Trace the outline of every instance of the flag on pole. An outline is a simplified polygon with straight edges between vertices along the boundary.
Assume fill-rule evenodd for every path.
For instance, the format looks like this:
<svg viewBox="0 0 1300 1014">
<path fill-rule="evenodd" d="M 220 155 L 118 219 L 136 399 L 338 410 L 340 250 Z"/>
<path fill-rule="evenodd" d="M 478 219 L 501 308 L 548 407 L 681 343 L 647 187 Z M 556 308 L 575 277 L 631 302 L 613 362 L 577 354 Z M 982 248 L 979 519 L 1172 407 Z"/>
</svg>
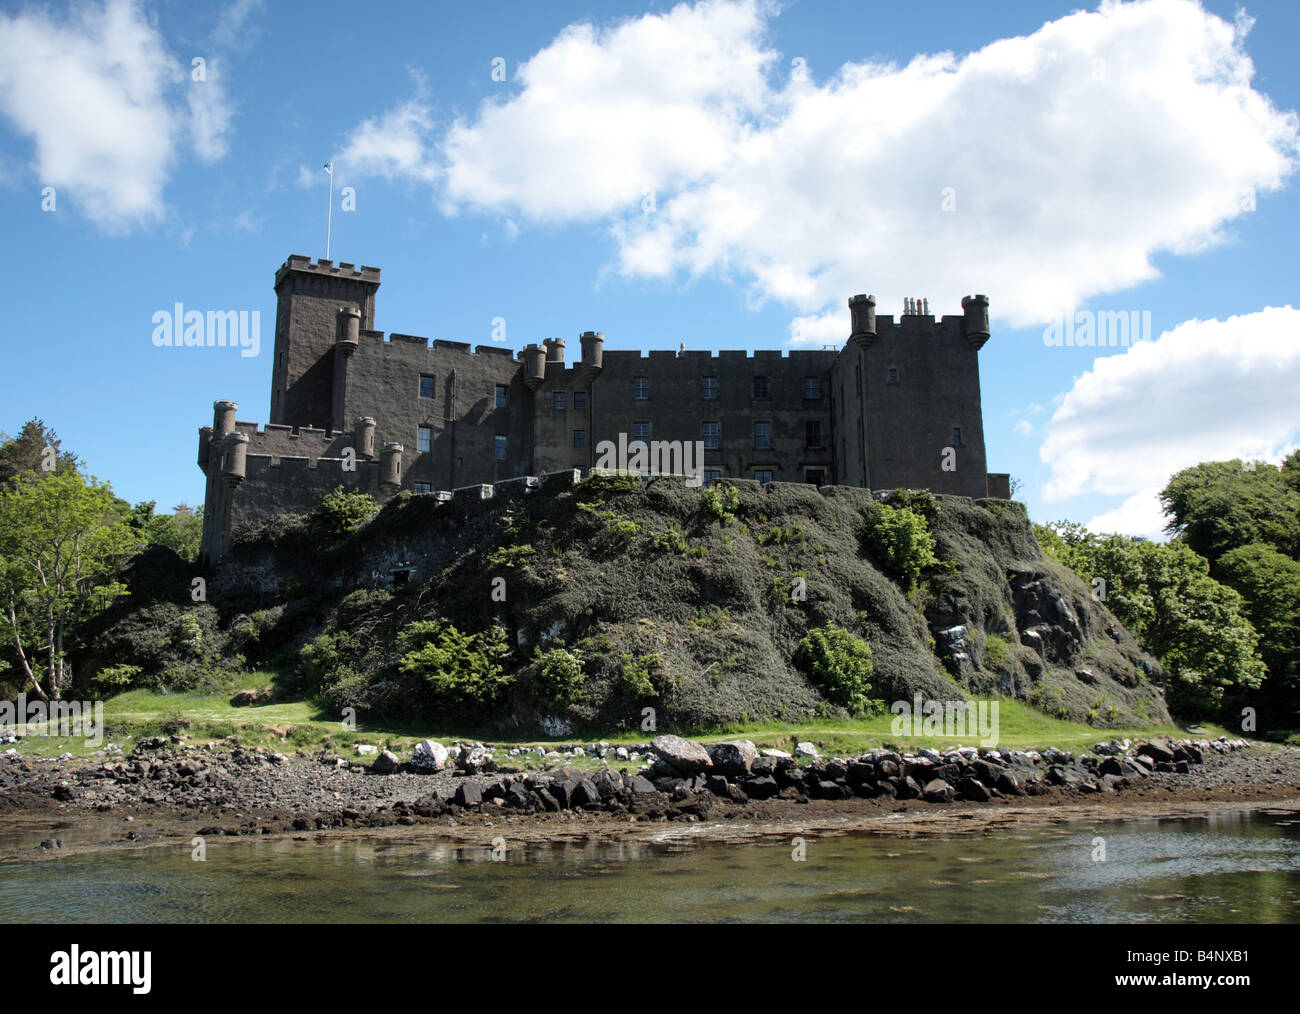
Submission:
<svg viewBox="0 0 1300 1014">
<path fill-rule="evenodd" d="M 323 164 L 323 168 L 327 171 L 326 172 L 332 176 L 332 160 Z"/>
</svg>

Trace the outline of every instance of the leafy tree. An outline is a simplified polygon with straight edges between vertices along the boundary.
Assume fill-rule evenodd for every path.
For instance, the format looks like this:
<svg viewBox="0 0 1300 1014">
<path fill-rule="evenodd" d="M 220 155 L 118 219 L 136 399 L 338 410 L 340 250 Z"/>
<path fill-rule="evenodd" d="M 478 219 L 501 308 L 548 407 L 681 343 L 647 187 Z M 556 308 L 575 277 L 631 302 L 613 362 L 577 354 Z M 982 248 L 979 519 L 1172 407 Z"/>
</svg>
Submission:
<svg viewBox="0 0 1300 1014">
<path fill-rule="evenodd" d="M 0 486 L 7 486 L 19 475 L 26 473 L 49 474 L 76 471 L 78 467 L 78 460 L 74 454 L 60 450 L 61 442 L 54 432 L 42 420 L 35 418 L 24 424 L 18 435 L 11 438 L 0 431 Z"/>
<path fill-rule="evenodd" d="M 0 622 L 26 679 L 42 698 L 57 697 L 71 681 L 66 662 L 68 642 L 79 622 L 89 618 L 126 590 L 116 579 L 118 564 L 135 549 L 138 540 L 121 514 L 120 503 L 108 486 L 70 471 L 20 474 L 0 490 Z"/>
<path fill-rule="evenodd" d="M 1223 581 L 1237 590 L 1244 597 L 1246 613 L 1261 639 L 1260 654 L 1269 670 L 1262 694 L 1282 713 L 1276 719 L 1279 724 L 1291 725 L 1300 718 L 1300 563 L 1282 554 L 1269 545 L 1253 544 L 1229 551 L 1222 556 L 1215 571 Z"/>
<path fill-rule="evenodd" d="M 562 648 L 554 648 L 544 651 L 538 649 L 526 672 L 530 681 L 533 695 L 540 705 L 562 708 L 585 698 L 586 694 L 584 689 L 585 677 L 580 653 Z"/>
<path fill-rule="evenodd" d="M 1166 529 L 1214 565 L 1223 554 L 1235 548 L 1257 543 L 1267 543 L 1294 559 L 1300 549 L 1300 492 L 1287 478 L 1296 474 L 1296 464 L 1285 464 L 1283 469 L 1266 463 L 1232 461 L 1203 463 L 1176 473 L 1159 495 L 1166 514 L 1173 518 Z"/>
<path fill-rule="evenodd" d="M 171 549 L 189 563 L 197 560 L 202 538 L 203 520 L 203 507 L 196 509 L 184 503 L 174 506 L 172 514 L 155 514 L 156 500 L 139 502 L 131 508 L 129 523 L 149 545 L 160 545 Z"/>
</svg>

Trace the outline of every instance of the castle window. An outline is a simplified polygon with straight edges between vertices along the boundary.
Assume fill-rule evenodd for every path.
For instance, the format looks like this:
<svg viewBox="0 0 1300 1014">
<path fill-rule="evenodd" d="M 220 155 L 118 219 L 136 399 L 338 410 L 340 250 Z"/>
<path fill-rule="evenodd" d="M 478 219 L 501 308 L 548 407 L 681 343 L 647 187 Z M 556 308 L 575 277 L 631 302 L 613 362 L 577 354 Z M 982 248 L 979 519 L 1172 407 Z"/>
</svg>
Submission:
<svg viewBox="0 0 1300 1014">
<path fill-rule="evenodd" d="M 456 470 L 459 471 L 463 470 L 463 458 L 457 456 L 456 463 Z"/>
<path fill-rule="evenodd" d="M 894 367 L 890 367 L 888 370 L 888 382 L 890 385 L 894 385 L 898 383 L 898 370 Z"/>
<path fill-rule="evenodd" d="M 632 437 L 633 441 L 639 441 L 649 444 L 651 437 L 651 429 L 649 421 L 633 422 L 633 430 Z"/>
<path fill-rule="evenodd" d="M 953 427 L 952 434 L 951 445 L 954 447 L 959 447 L 963 446 L 962 439 L 962 431 L 960 427 Z"/>
<path fill-rule="evenodd" d="M 701 425 L 701 438 L 704 448 L 715 450 L 719 448 L 719 422 L 703 422 Z"/>
<path fill-rule="evenodd" d="M 826 485 L 826 476 L 825 469 L 820 467 L 805 467 L 805 481 L 818 487 Z"/>
<path fill-rule="evenodd" d="M 814 420 L 805 420 L 805 447 L 812 449 L 817 449 L 822 448 L 822 426 L 820 421 Z"/>
<path fill-rule="evenodd" d="M 417 445 L 418 451 L 422 453 L 429 452 L 431 448 L 432 428 L 425 426 L 418 427 Z"/>
<path fill-rule="evenodd" d="M 496 385 L 495 392 L 495 404 L 497 408 L 502 408 L 507 406 L 507 399 L 508 387 L 505 385 Z"/>
<path fill-rule="evenodd" d="M 705 400 L 716 400 L 718 397 L 718 377 L 702 377 L 702 398 Z"/>
<path fill-rule="evenodd" d="M 770 397 L 770 383 L 769 378 L 765 375 L 754 375 L 752 385 L 752 395 L 754 399 L 764 399 Z"/>
<path fill-rule="evenodd" d="M 494 437 L 494 459 L 503 461 L 507 459 L 507 439 L 506 435 L 496 434 Z"/>
<path fill-rule="evenodd" d="M 771 449 L 771 424 L 767 421 L 757 421 L 753 423 L 754 443 L 754 449 Z"/>
<path fill-rule="evenodd" d="M 718 468 L 705 468 L 703 471 L 703 480 L 706 485 L 710 485 L 722 478 L 722 469 Z"/>
<path fill-rule="evenodd" d="M 586 445 L 586 435 L 585 430 L 578 429 L 573 431 L 573 448 L 584 448 Z"/>
<path fill-rule="evenodd" d="M 566 409 L 566 392 L 557 391 L 552 394 L 552 404 L 553 410 L 562 411 Z"/>
<path fill-rule="evenodd" d="M 633 379 L 633 400 L 647 400 L 649 397 L 649 378 L 645 377 L 637 377 Z"/>
<path fill-rule="evenodd" d="M 431 484 L 423 482 L 413 482 L 413 491 L 417 494 L 428 494 L 432 492 Z"/>
<path fill-rule="evenodd" d="M 770 484 L 773 480 L 773 470 L 754 470 L 754 479 L 761 485 Z"/>
<path fill-rule="evenodd" d="M 586 405 L 586 392 L 573 392 L 573 409 L 576 411 L 585 411 Z"/>
<path fill-rule="evenodd" d="M 813 376 L 810 377 L 805 377 L 803 381 L 803 398 L 806 400 L 821 400 L 820 378 Z"/>
<path fill-rule="evenodd" d="M 434 389 L 435 377 L 422 374 L 419 381 L 419 395 L 421 398 L 434 399 Z"/>
</svg>

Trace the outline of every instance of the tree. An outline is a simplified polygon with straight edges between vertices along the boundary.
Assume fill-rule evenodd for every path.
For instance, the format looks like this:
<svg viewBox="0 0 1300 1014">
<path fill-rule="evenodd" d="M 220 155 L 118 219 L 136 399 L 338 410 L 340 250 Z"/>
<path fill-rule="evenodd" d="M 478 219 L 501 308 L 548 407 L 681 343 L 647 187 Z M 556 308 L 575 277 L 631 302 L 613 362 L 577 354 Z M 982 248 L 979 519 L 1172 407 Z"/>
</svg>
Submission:
<svg viewBox="0 0 1300 1014">
<path fill-rule="evenodd" d="M 131 508 L 129 524 L 148 545 L 161 545 L 171 549 L 186 562 L 193 562 L 197 560 L 202 538 L 203 520 L 203 508 L 195 509 L 184 503 L 174 506 L 172 514 L 155 514 L 156 501 L 142 501 Z"/>
<path fill-rule="evenodd" d="M 1223 554 L 1235 548 L 1257 543 L 1267 543 L 1294 559 L 1300 549 L 1300 491 L 1292 483 L 1296 468 L 1291 456 L 1282 468 L 1264 463 L 1233 461 L 1203 463 L 1176 473 L 1159 495 L 1164 510 L 1172 519 L 1166 530 L 1214 565 Z"/>
<path fill-rule="evenodd" d="M 60 441 L 54 432 L 42 420 L 35 418 L 25 423 L 17 437 L 10 437 L 0 431 L 0 486 L 8 485 L 21 473 L 64 473 L 77 470 L 78 461 L 75 455 L 60 450 Z"/>
<path fill-rule="evenodd" d="M 1232 550 L 1222 556 L 1215 573 L 1244 597 L 1246 613 L 1261 639 L 1260 654 L 1269 672 L 1262 695 L 1281 713 L 1274 718 L 1277 724 L 1292 725 L 1300 716 L 1300 564 L 1268 545 L 1254 544 Z"/>
<path fill-rule="evenodd" d="M 12 645 L 25 678 L 41 698 L 58 697 L 71 680 L 66 661 L 68 642 L 78 622 L 88 618 L 126 591 L 116 579 L 118 564 L 139 544 L 109 486 L 93 478 L 88 481 L 74 470 L 46 473 L 20 473 L 0 490 L 0 625 Z"/>
</svg>

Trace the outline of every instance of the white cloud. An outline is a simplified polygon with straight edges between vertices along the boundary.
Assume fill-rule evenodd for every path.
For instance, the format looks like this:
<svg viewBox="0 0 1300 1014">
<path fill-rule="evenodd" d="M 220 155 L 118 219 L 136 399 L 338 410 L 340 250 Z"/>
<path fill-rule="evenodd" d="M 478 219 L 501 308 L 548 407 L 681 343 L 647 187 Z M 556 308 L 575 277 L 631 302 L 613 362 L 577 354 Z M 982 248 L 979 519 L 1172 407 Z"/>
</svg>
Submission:
<svg viewBox="0 0 1300 1014">
<path fill-rule="evenodd" d="M 1061 398 L 1048 426 L 1039 457 L 1051 470 L 1043 495 L 1049 503 L 1088 493 L 1130 497 L 1122 507 L 1102 517 L 1152 518 L 1149 490 L 1162 487 L 1172 473 L 1203 461 L 1249 458 L 1277 459 L 1294 440 L 1300 424 L 1295 412 L 1296 392 L 1300 387 L 1300 311 L 1288 306 L 1217 320 L 1184 322 L 1152 342 L 1137 344 L 1122 354 L 1098 359 Z"/>
<path fill-rule="evenodd" d="M 82 7 L 61 23 L 34 9 L 12 17 L 0 13 L 0 108 L 21 133 L 31 136 L 35 145 L 33 170 L 42 185 L 52 185 L 99 225 L 115 230 L 159 219 L 163 211 L 162 192 L 172 160 L 178 120 L 163 96 L 167 85 L 179 78 L 180 67 L 167 51 L 161 37 L 132 1 L 111 0 L 102 8 Z"/>
<path fill-rule="evenodd" d="M 1158 501 L 1158 494 L 1163 485 L 1145 489 L 1129 497 L 1118 507 L 1094 517 L 1085 524 L 1090 531 L 1101 534 L 1117 533 L 1148 538 L 1157 541 L 1165 541 L 1168 537 L 1164 530 L 1167 520 Z"/>
<path fill-rule="evenodd" d="M 417 102 L 357 128 L 349 148 L 375 174 L 437 181 L 442 207 L 509 214 L 521 222 L 605 222 L 618 246 L 617 269 L 632 277 L 716 274 L 748 283 L 751 304 L 778 299 L 795 308 L 794 343 L 841 342 L 848 333 L 847 295 L 874 292 L 884 313 L 899 311 L 904 294 L 928 296 L 937 313 L 954 313 L 964 292 L 989 292 L 995 317 L 1015 325 L 1040 323 L 1088 299 L 1154 278 L 1157 252 L 1192 252 L 1220 242 L 1254 195 L 1278 189 L 1293 171 L 1300 144 L 1296 115 L 1280 112 L 1251 85 L 1253 66 L 1243 47 L 1248 22 L 1227 23 L 1190 0 L 1115 3 L 1050 22 L 1029 36 L 999 40 L 969 55 L 920 54 L 904 66 L 850 62 L 819 83 L 807 72 L 796 73 L 766 39 L 772 9 L 756 0 L 709 0 L 609 25 L 573 24 L 519 68 L 510 98 L 489 100 L 450 126 L 439 144 L 428 135 L 428 110 Z"/>
<path fill-rule="evenodd" d="M 1033 432 L 1033 424 L 1023 419 L 1016 422 L 1013 427 L 1014 431 L 1019 434 L 1025 436 L 1030 436 Z"/>
<path fill-rule="evenodd" d="M 165 214 L 163 191 L 176 158 L 178 142 L 187 134 L 197 157 L 209 163 L 227 154 L 232 112 L 224 87 L 225 52 L 237 47 L 247 16 L 262 0 L 237 0 L 220 16 L 210 52 L 202 56 L 205 81 L 194 81 L 190 56 L 183 63 L 171 54 L 161 33 L 134 0 L 104 0 L 103 5 L 76 5 L 63 21 L 34 8 L 12 16 L 0 13 L 0 112 L 35 143 L 31 170 L 42 186 L 52 186 L 101 228 L 118 231 L 158 221 Z"/>
<path fill-rule="evenodd" d="M 427 137 L 432 129 L 431 111 L 421 100 L 416 98 L 391 109 L 380 117 L 367 119 L 351 131 L 342 150 L 335 157 L 336 170 L 358 177 L 406 178 L 426 183 L 436 182 L 440 171 L 430 160 Z"/>
</svg>

